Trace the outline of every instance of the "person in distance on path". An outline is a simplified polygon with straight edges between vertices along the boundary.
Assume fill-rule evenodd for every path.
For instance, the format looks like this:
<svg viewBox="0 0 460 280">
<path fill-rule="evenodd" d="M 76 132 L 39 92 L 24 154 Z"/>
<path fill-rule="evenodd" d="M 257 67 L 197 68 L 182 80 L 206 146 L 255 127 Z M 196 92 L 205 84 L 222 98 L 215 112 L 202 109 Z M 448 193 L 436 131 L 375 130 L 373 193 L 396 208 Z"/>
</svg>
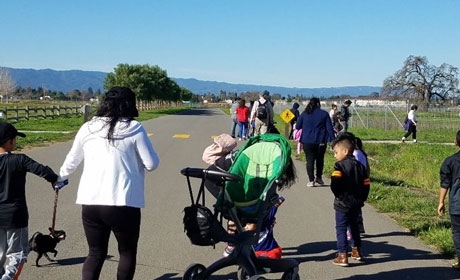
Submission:
<svg viewBox="0 0 460 280">
<path fill-rule="evenodd" d="M 331 142 L 335 137 L 335 135 L 329 115 L 327 112 L 321 109 L 320 99 L 313 97 L 310 100 L 304 111 L 300 115 L 295 125 L 297 130 L 302 129 L 300 141 L 306 157 L 306 168 L 309 181 L 306 187 L 313 187 L 316 185 L 324 185 L 324 182 L 322 178 L 324 165 L 324 158 L 327 146 L 327 143 Z"/>
</svg>

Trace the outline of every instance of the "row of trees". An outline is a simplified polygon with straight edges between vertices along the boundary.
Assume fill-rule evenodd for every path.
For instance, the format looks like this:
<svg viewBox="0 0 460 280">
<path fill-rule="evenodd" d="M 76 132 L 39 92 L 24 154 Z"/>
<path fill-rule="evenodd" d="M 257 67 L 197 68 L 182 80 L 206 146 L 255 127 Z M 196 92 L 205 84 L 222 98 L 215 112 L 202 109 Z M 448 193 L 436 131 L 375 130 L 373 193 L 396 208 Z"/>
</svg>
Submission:
<svg viewBox="0 0 460 280">
<path fill-rule="evenodd" d="M 381 93 L 372 93 L 373 96 L 394 99 L 409 99 L 426 106 L 434 100 L 440 102 L 454 98 L 460 100 L 460 92 L 458 88 L 458 68 L 452 66 L 445 63 L 438 67 L 429 63 L 426 57 L 410 55 L 405 61 L 403 67 L 391 76 L 384 80 Z M 211 93 L 198 95 L 185 88 L 181 87 L 172 79 L 167 76 L 167 72 L 158 66 L 119 64 L 113 71 L 106 76 L 103 87 L 107 90 L 115 85 L 131 87 L 136 93 L 139 99 L 146 101 L 155 101 L 160 103 L 186 101 L 196 102 L 205 101 L 218 102 L 241 97 L 249 101 L 258 99 L 259 91 L 251 91 L 238 93 L 221 91 L 217 94 Z M 8 96 L 14 95 L 33 99 L 48 96 L 54 99 L 67 100 L 88 100 L 102 95 L 100 91 L 95 92 L 90 88 L 86 91 L 75 90 L 66 94 L 54 91 L 48 91 L 43 88 L 36 89 L 15 87 L 13 80 L 5 68 L 0 68 L 0 95 L 8 101 Z M 287 95 L 287 101 L 297 100 L 303 101 L 309 98 L 301 95 L 293 96 Z M 281 94 L 273 93 L 271 97 L 274 101 L 282 98 Z M 344 99 L 350 96 L 344 95 L 333 97 Z"/>
</svg>

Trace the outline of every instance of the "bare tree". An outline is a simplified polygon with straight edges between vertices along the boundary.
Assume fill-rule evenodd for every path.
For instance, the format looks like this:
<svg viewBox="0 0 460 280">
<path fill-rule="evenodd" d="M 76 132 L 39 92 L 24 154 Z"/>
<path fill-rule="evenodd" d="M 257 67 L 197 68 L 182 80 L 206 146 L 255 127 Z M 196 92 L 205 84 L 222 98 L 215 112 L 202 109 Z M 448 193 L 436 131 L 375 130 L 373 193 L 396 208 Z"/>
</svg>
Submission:
<svg viewBox="0 0 460 280">
<path fill-rule="evenodd" d="M 0 69 L 0 94 L 2 94 L 1 99 L 2 101 L 4 96 L 5 99 L 8 104 L 8 95 L 12 93 L 14 91 L 15 83 L 10 74 L 8 69 L 3 67 L 1 68 Z"/>
<path fill-rule="evenodd" d="M 415 100 L 424 104 L 427 106 L 430 101 L 435 98 L 441 100 L 445 100 L 452 97 L 457 97 L 460 93 L 458 87 L 458 68 L 452 66 L 445 63 L 438 67 L 429 64 L 426 57 L 416 56 L 409 56 L 406 60 L 401 70 L 397 71 L 394 75 L 389 77 L 384 81 L 382 91 L 382 96 L 387 97 L 402 97 Z"/>
</svg>

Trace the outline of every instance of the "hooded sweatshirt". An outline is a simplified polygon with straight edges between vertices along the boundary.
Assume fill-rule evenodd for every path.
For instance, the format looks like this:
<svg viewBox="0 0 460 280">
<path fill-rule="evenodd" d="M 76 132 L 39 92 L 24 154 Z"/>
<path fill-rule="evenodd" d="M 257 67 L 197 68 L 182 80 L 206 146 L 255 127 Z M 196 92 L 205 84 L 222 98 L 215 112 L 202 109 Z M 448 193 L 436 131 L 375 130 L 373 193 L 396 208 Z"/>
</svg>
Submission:
<svg viewBox="0 0 460 280">
<path fill-rule="evenodd" d="M 137 121 L 133 120 L 129 122 L 120 121 L 116 124 L 113 135 L 114 141 L 108 141 L 107 136 L 109 126 L 105 117 L 93 117 L 90 121 L 85 123 L 78 131 L 73 144 L 60 170 L 60 176 L 65 179 L 73 172 L 84 159 L 84 165 L 77 195 L 77 204 L 92 205 L 128 206 L 140 208 L 144 208 L 144 186 L 145 170 L 152 171 L 158 167 L 159 160 L 143 126 Z"/>
</svg>

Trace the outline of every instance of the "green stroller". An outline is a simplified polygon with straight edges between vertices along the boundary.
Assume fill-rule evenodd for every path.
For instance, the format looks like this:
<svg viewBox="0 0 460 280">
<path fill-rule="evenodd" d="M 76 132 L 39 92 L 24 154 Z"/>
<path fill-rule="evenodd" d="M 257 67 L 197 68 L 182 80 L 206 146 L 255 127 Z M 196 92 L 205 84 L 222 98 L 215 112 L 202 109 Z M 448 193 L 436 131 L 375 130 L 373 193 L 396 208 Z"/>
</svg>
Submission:
<svg viewBox="0 0 460 280">
<path fill-rule="evenodd" d="M 182 278 L 186 280 L 199 279 L 208 279 L 215 272 L 223 268 L 235 265 L 238 266 L 237 276 L 238 280 L 249 279 L 265 279 L 262 274 L 283 272 L 281 280 L 299 280 L 298 269 L 298 262 L 293 259 L 271 259 L 256 256 L 253 245 L 257 244 L 261 226 L 265 217 L 279 198 L 277 191 L 285 184 L 284 179 L 288 164 L 292 164 L 290 143 L 282 136 L 275 134 L 264 134 L 250 138 L 238 152 L 228 172 L 196 168 L 185 168 L 180 171 L 187 179 L 192 202 L 192 208 L 203 208 L 204 202 L 204 182 L 209 179 L 220 183 L 221 189 L 214 207 L 214 215 L 210 210 L 194 212 L 190 215 L 185 208 L 184 225 L 186 224 L 186 216 L 194 218 L 195 226 L 184 227 L 193 245 L 213 245 L 221 241 L 230 243 L 234 245 L 234 249 L 230 255 L 219 259 L 207 267 L 198 263 L 191 264 L 186 270 Z M 219 223 L 218 215 L 234 222 L 237 230 L 234 234 L 229 234 L 222 226 L 222 219 Z M 200 190 L 196 201 L 194 201 L 189 177 L 201 178 Z M 250 231 L 245 231 L 243 226 L 247 223 L 256 224 L 256 230 Z M 192 238 L 193 233 L 199 232 L 200 240 Z M 201 196 L 203 205 L 198 204 Z"/>
</svg>

